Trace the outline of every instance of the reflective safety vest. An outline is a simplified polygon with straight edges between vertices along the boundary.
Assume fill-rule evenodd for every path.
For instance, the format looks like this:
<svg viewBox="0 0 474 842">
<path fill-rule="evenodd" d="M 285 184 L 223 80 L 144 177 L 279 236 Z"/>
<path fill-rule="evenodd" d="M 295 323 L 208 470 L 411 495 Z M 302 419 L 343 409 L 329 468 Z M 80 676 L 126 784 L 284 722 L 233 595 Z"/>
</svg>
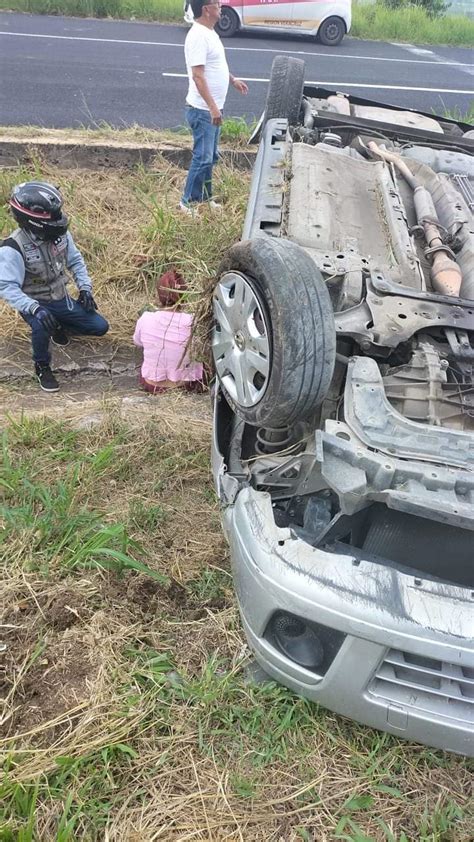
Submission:
<svg viewBox="0 0 474 842">
<path fill-rule="evenodd" d="M 65 234 L 54 241 L 45 241 L 34 239 L 23 229 L 18 228 L 9 236 L 3 245 L 8 245 L 8 240 L 14 240 L 18 247 L 25 263 L 25 278 L 21 289 L 25 294 L 38 301 L 53 301 L 63 299 L 66 295 L 66 285 L 68 280 L 66 272 L 67 264 L 67 235 Z"/>
</svg>

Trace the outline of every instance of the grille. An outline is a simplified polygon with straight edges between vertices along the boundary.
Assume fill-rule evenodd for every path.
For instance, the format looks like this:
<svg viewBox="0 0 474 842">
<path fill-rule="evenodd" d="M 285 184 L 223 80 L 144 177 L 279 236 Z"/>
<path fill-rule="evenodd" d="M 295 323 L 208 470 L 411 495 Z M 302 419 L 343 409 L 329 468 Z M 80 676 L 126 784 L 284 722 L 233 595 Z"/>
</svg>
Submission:
<svg viewBox="0 0 474 842">
<path fill-rule="evenodd" d="M 388 701 L 400 704 L 428 714 L 441 715 L 474 724 L 474 668 L 465 667 L 420 656 L 398 650 L 391 649 L 386 654 L 370 684 L 368 690 L 372 695 Z"/>
</svg>

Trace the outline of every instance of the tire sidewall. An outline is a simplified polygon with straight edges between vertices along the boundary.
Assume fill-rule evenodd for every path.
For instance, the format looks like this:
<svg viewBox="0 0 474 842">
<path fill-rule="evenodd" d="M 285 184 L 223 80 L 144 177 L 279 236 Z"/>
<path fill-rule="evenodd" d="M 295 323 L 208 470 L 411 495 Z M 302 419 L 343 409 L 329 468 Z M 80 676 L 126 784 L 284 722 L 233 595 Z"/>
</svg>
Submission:
<svg viewBox="0 0 474 842">
<path fill-rule="evenodd" d="M 239 29 L 240 22 L 235 12 L 229 7 L 221 7 L 221 17 L 215 28 L 215 30 L 221 38 L 224 37 L 232 37 Z M 220 25 L 223 18 L 229 19 L 229 26 L 223 30 Z"/>
<path fill-rule="evenodd" d="M 346 29 L 343 20 L 335 16 L 327 18 L 322 24 L 318 32 L 318 40 L 326 46 L 338 46 L 342 41 L 344 37 Z M 328 39 L 325 34 L 328 27 L 334 25 L 337 24 L 339 28 L 339 34 L 336 40 Z"/>
<path fill-rule="evenodd" d="M 235 413 L 249 423 L 257 426 L 284 427 L 307 418 L 314 409 L 312 398 L 303 400 L 295 384 L 308 378 L 309 367 L 315 364 L 327 366 L 326 376 L 321 378 L 322 384 L 319 389 L 319 397 L 323 400 L 332 377 L 335 354 L 335 331 L 333 311 L 328 292 L 316 266 L 306 254 L 306 282 L 311 275 L 311 284 L 319 284 L 319 295 L 325 303 L 325 316 L 318 328 L 328 337 L 326 359 L 313 361 L 314 354 L 305 352 L 313 342 L 313 320 L 316 316 L 310 311 L 316 309 L 300 276 L 286 267 L 286 260 L 301 258 L 301 249 L 292 242 L 279 239 L 271 240 L 263 237 L 234 246 L 222 262 L 220 276 L 231 271 L 244 275 L 254 292 L 264 314 L 270 350 L 270 367 L 265 392 L 257 404 L 251 407 L 244 407 L 236 403 L 223 386 L 226 399 Z M 306 403 L 308 407 L 308 412 L 303 411 Z"/>
</svg>

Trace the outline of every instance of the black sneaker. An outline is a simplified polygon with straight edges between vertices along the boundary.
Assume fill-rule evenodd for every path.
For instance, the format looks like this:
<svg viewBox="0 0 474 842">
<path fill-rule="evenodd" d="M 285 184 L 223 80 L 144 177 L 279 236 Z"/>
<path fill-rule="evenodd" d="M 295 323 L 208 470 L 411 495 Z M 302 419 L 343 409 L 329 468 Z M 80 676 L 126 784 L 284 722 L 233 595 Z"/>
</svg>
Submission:
<svg viewBox="0 0 474 842">
<path fill-rule="evenodd" d="M 42 389 L 47 392 L 55 392 L 59 390 L 59 385 L 49 365 L 45 364 L 39 364 L 35 363 L 35 373 L 41 388 Z"/>
<path fill-rule="evenodd" d="M 51 336 L 51 340 L 55 345 L 63 347 L 69 346 L 70 342 L 69 338 L 63 328 L 60 327 L 54 331 L 54 332 Z"/>
</svg>

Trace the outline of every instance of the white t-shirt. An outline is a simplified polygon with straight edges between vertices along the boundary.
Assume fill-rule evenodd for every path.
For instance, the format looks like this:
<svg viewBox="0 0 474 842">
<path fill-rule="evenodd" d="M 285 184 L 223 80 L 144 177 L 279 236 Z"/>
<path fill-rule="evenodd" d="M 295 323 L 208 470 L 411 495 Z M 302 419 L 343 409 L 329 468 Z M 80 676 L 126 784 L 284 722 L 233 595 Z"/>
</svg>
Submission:
<svg viewBox="0 0 474 842">
<path fill-rule="evenodd" d="M 186 102 L 193 107 L 209 111 L 208 106 L 200 94 L 192 77 L 192 68 L 196 66 L 205 66 L 204 71 L 209 90 L 218 108 L 223 109 L 229 85 L 229 70 L 226 59 L 223 45 L 220 38 L 216 32 L 199 23 L 194 22 L 185 39 L 185 58 L 189 81 L 189 87 Z"/>
</svg>

